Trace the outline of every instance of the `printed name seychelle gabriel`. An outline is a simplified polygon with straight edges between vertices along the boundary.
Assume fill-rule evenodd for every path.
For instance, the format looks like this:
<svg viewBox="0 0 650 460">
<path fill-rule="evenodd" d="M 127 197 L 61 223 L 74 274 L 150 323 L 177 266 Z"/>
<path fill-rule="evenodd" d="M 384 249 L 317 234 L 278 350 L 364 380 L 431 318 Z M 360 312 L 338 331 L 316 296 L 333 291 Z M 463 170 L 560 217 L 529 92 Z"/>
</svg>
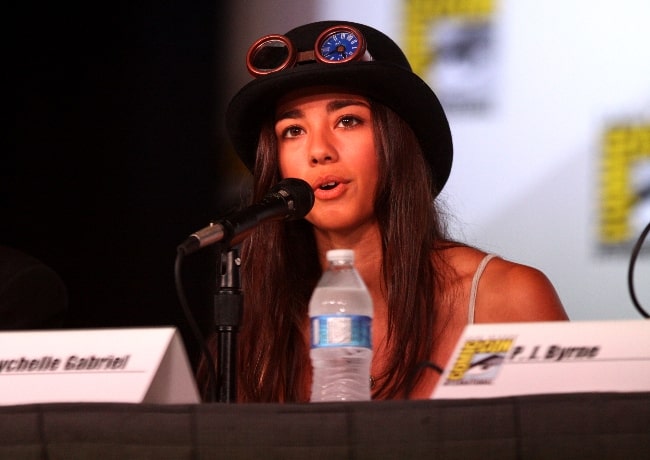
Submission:
<svg viewBox="0 0 650 460">
<path fill-rule="evenodd" d="M 112 371 L 125 370 L 131 355 L 127 354 L 118 356 L 112 355 L 101 356 L 91 355 L 86 356 L 70 355 L 64 358 L 49 356 L 44 356 L 36 358 L 30 357 L 23 357 L 7 359 L 0 359 L 0 374 L 19 373 L 58 372 L 64 371 L 66 372 L 77 371 Z"/>
</svg>

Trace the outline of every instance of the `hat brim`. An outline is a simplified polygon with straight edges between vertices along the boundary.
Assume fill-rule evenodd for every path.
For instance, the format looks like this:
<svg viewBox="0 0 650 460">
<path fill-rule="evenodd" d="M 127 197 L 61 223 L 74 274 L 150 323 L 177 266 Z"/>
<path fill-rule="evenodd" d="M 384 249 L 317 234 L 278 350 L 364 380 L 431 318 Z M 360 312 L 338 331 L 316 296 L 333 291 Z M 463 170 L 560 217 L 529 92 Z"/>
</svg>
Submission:
<svg viewBox="0 0 650 460">
<path fill-rule="evenodd" d="M 452 140 L 448 121 L 439 100 L 427 84 L 415 74 L 391 63 L 385 62 L 368 61 L 336 65 L 320 65 L 300 66 L 253 80 L 243 87 L 231 100 L 226 112 L 226 127 L 233 145 L 241 159 L 248 169 L 253 171 L 259 134 L 263 120 L 272 113 L 279 98 L 291 90 L 322 85 L 343 87 L 382 103 L 397 113 L 413 130 L 419 141 L 425 157 L 430 166 L 436 188 L 442 190 L 450 174 L 453 155 Z"/>
</svg>

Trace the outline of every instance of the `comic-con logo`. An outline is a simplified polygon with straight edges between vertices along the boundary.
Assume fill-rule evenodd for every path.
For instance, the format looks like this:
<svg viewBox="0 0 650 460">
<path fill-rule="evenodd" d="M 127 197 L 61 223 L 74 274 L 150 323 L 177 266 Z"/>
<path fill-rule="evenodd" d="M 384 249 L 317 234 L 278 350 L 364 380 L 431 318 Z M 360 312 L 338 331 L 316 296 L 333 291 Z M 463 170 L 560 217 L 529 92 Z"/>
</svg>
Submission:
<svg viewBox="0 0 650 460">
<path fill-rule="evenodd" d="M 613 124 L 607 128 L 603 137 L 602 158 L 599 181 L 600 195 L 599 244 L 601 249 L 610 252 L 619 252 L 627 255 L 630 248 L 650 219 L 650 122 L 631 122 L 627 123 L 621 122 Z"/>
<path fill-rule="evenodd" d="M 496 94 L 495 88 L 498 76 L 496 45 L 496 18 L 497 9 L 495 0 L 409 0 L 404 3 L 406 15 L 406 22 L 404 43 L 405 51 L 414 72 L 422 77 L 435 91 L 446 111 L 460 113 L 473 113 L 486 111 L 492 108 Z"/>
<path fill-rule="evenodd" d="M 480 384 L 487 384 L 492 383 L 506 357 L 512 348 L 514 342 L 514 338 L 502 338 L 500 339 L 472 340 L 467 340 L 463 346 L 445 381 L 445 385 Z"/>
</svg>

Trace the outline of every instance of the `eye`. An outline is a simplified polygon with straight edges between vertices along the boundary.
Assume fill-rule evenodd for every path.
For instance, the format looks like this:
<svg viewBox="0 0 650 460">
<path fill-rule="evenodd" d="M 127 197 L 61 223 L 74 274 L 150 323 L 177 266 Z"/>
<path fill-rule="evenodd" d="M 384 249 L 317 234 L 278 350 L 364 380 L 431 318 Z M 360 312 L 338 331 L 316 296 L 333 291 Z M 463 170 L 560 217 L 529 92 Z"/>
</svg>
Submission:
<svg viewBox="0 0 650 460">
<path fill-rule="evenodd" d="M 353 127 L 362 123 L 360 119 L 355 116 L 351 115 L 345 115 L 338 120 L 337 126 L 340 126 L 344 128 L 349 128 Z"/>
<path fill-rule="evenodd" d="M 304 131 L 301 127 L 293 125 L 286 128 L 282 131 L 282 137 L 285 138 L 291 138 L 296 137 L 304 133 Z"/>
</svg>

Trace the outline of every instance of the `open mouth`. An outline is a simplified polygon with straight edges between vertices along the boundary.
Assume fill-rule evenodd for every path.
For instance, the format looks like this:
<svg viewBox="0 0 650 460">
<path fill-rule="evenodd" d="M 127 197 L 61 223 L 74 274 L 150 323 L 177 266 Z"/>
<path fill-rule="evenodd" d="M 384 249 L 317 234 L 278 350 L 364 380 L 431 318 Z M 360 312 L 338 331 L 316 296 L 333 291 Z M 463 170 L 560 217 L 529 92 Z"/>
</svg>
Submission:
<svg viewBox="0 0 650 460">
<path fill-rule="evenodd" d="M 323 184 L 319 186 L 319 189 L 324 190 L 331 190 L 336 187 L 339 183 L 340 182 L 336 182 L 332 181 L 334 182 L 328 182 Z"/>
</svg>

